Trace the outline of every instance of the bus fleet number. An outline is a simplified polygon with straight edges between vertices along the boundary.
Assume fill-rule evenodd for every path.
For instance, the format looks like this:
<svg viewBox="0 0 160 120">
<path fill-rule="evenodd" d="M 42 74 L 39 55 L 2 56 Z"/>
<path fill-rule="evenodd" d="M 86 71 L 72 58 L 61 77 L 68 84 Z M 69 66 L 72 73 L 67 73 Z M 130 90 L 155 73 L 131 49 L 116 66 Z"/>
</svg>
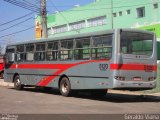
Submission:
<svg viewBox="0 0 160 120">
<path fill-rule="evenodd" d="M 99 64 L 99 69 L 102 71 L 106 71 L 108 68 L 108 64 Z"/>
</svg>

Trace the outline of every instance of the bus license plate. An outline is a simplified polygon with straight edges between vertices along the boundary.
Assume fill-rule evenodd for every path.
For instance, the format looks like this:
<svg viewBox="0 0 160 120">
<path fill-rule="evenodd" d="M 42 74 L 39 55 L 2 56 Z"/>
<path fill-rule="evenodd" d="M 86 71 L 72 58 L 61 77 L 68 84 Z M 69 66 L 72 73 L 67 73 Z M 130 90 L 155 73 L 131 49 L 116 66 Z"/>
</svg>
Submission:
<svg viewBox="0 0 160 120">
<path fill-rule="evenodd" d="M 136 81 L 142 81 L 142 78 L 140 77 L 134 77 L 133 80 Z"/>
</svg>

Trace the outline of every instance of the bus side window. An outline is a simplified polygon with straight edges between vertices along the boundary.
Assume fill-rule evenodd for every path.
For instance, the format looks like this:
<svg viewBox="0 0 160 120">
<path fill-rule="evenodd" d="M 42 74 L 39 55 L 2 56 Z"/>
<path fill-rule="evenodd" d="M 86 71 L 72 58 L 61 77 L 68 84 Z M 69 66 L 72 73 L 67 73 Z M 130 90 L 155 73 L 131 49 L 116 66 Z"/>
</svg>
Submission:
<svg viewBox="0 0 160 120">
<path fill-rule="evenodd" d="M 74 54 L 76 60 L 82 60 L 86 59 L 84 60 L 90 59 L 90 38 L 80 38 L 82 39 L 77 39 L 76 42 L 76 46 Z"/>
<path fill-rule="evenodd" d="M 29 61 L 33 61 L 34 59 L 34 44 L 27 44 L 26 47 L 26 60 Z"/>
<path fill-rule="evenodd" d="M 19 45 L 18 47 L 17 45 L 16 54 L 16 60 L 17 62 L 21 62 L 26 60 L 26 56 L 25 49 L 24 45 Z"/>
<path fill-rule="evenodd" d="M 50 61 L 53 60 L 58 60 L 59 53 L 58 55 L 59 51 L 58 50 L 58 41 L 54 41 L 56 42 L 48 42 L 47 50 L 46 55 L 46 59 Z"/>
<path fill-rule="evenodd" d="M 73 59 L 73 40 L 64 40 L 66 41 L 62 41 L 61 44 L 60 55 L 60 59 L 63 60 L 68 60 Z"/>
<path fill-rule="evenodd" d="M 93 39 L 92 54 L 92 59 L 106 59 L 111 58 L 112 48 L 112 35 L 108 35 L 106 36 L 99 36 L 91 38 Z"/>
<path fill-rule="evenodd" d="M 7 55 L 6 56 L 7 60 L 6 58 L 6 63 L 13 63 L 15 60 L 15 49 L 13 48 L 9 49 L 6 50 Z"/>
<path fill-rule="evenodd" d="M 34 55 L 34 59 L 38 61 L 44 61 L 45 59 L 45 43 L 37 43 L 36 46 L 36 50 Z"/>
</svg>

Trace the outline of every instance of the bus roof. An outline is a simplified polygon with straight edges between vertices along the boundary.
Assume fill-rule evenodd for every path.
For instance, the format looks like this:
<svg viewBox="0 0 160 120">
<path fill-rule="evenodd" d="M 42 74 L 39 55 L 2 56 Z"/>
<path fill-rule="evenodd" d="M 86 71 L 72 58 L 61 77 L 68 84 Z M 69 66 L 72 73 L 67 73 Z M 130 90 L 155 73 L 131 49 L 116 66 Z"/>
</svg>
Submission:
<svg viewBox="0 0 160 120">
<path fill-rule="evenodd" d="M 46 42 L 60 40 L 71 39 L 72 37 L 72 39 L 85 37 L 90 36 L 96 36 L 106 34 L 111 34 L 115 32 L 117 30 L 130 31 L 134 31 L 146 33 L 150 33 L 150 34 L 153 32 L 150 32 L 142 30 L 136 29 L 125 28 L 121 29 L 117 29 L 105 30 L 95 32 L 85 33 L 80 33 L 75 35 L 71 35 L 59 37 L 47 38 L 41 39 L 37 39 L 21 42 L 11 43 L 6 46 L 12 46 L 25 44 L 36 43 Z"/>
</svg>

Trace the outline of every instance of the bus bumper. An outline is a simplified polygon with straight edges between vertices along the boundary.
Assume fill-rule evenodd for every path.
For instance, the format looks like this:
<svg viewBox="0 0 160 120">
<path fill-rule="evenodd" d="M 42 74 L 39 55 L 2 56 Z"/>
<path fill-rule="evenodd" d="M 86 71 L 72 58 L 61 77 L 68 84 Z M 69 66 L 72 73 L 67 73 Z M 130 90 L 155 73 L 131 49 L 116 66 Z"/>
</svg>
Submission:
<svg viewBox="0 0 160 120">
<path fill-rule="evenodd" d="M 117 79 L 114 85 L 115 90 L 116 89 L 120 89 L 133 90 L 145 90 L 152 89 L 156 87 L 156 81 L 144 82 L 136 81 L 138 82 L 132 81 L 124 81 L 126 82 L 122 81 L 117 81 Z"/>
</svg>

